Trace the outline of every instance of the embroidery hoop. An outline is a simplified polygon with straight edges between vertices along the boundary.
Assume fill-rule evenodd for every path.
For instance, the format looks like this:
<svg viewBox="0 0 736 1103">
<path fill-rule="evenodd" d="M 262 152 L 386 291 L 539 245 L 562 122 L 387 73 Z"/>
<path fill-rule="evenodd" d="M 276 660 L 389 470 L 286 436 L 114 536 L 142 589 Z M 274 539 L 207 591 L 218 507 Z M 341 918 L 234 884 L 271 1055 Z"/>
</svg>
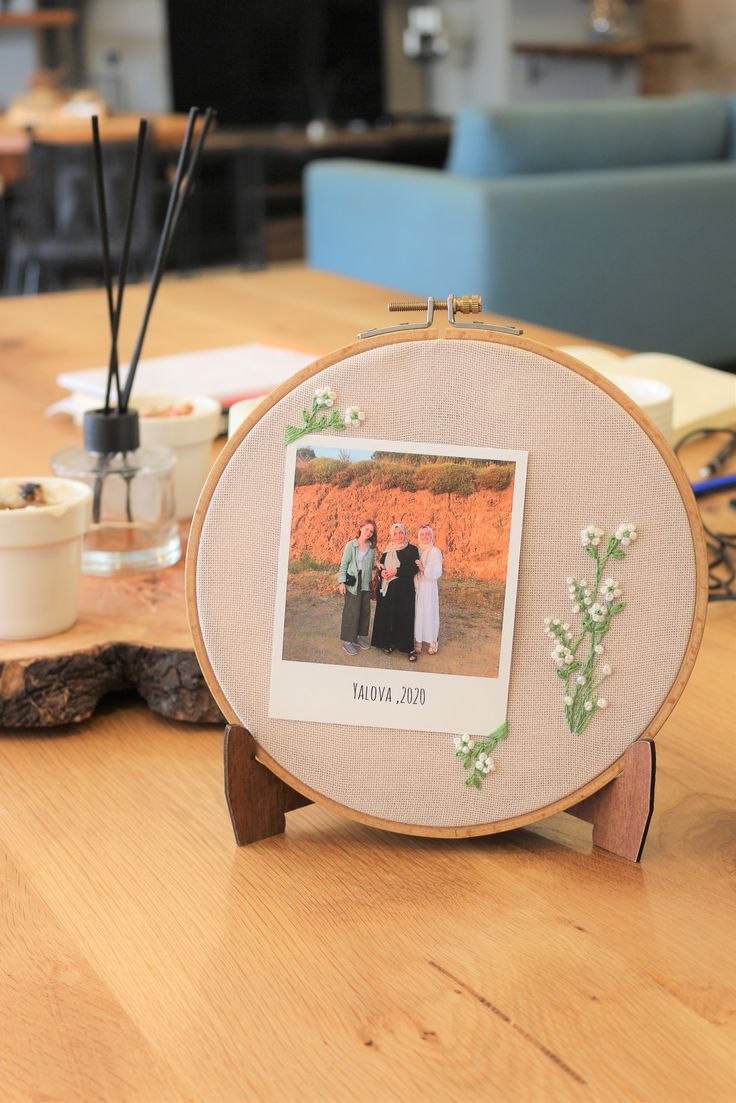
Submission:
<svg viewBox="0 0 736 1103">
<path fill-rule="evenodd" d="M 706 555 L 698 512 L 685 475 L 665 441 L 635 404 L 608 380 L 566 354 L 523 338 L 481 331 L 438 327 L 414 332 L 383 333 L 330 353 L 288 380 L 257 408 L 223 449 L 209 477 L 193 519 L 187 558 L 187 604 L 197 654 L 209 687 L 231 727 L 226 746 L 228 800 L 239 843 L 283 830 L 284 812 L 311 800 L 361 823 L 407 834 L 440 837 L 462 837 L 490 834 L 534 823 L 559 811 L 577 809 L 582 818 L 591 818 L 591 801 L 608 810 L 622 798 L 622 776 L 628 761 L 626 784 L 638 779 L 640 814 L 639 842 L 628 844 L 629 856 L 638 858 L 651 811 L 653 754 L 642 755 L 673 709 L 691 673 L 703 633 L 707 603 Z M 345 404 L 356 398 L 352 380 L 365 379 L 376 357 L 389 356 L 392 371 L 414 371 L 419 348 L 433 376 L 437 422 L 419 436 L 416 424 L 404 437 L 385 431 L 368 397 L 360 402 L 368 417 L 360 434 L 346 433 L 346 444 L 359 442 L 360 436 L 435 441 L 446 405 L 448 376 L 461 389 L 470 369 L 456 353 L 475 351 L 484 364 L 478 392 L 496 372 L 519 379 L 519 357 L 543 379 L 550 375 L 548 395 L 571 388 L 592 408 L 605 396 L 603 406 L 641 452 L 642 467 L 657 475 L 652 498 L 666 487 L 680 514 L 669 538 L 690 566 L 687 624 L 681 626 L 676 646 L 667 652 L 668 669 L 656 706 L 618 752 L 586 780 L 549 788 L 554 796 L 516 814 L 485 817 L 482 822 L 410 822 L 405 815 L 377 815 L 335 797 L 335 787 L 313 785 L 306 769 L 290 767 L 284 754 L 271 752 L 267 730 L 247 731 L 250 709 L 236 699 L 249 668 L 217 627 L 233 598 L 221 580 L 211 588 L 217 562 L 232 558 L 239 543 L 230 521 L 238 509 L 236 468 L 246 454 L 272 468 L 283 464 L 283 432 L 318 386 L 335 386 Z M 564 604 L 566 575 L 583 571 L 577 531 L 587 523 L 605 522 L 611 532 L 621 520 L 634 520 L 645 533 L 630 558 L 634 564 L 641 549 L 656 543 L 650 517 L 620 505 L 605 517 L 600 517 L 601 496 L 581 513 L 582 524 L 566 530 L 565 567 L 549 576 L 543 604 L 548 612 Z M 560 729 L 558 685 L 550 673 L 547 643 L 540 618 L 534 629 L 538 660 L 538 691 L 546 695 L 552 722 L 539 736 L 540 746 L 554 744 Z M 306 723 L 294 726 L 293 739 L 326 747 L 325 725 Z M 271 811 L 258 823 L 243 807 L 257 790 Z M 511 732 L 503 751 L 514 755 L 515 660 L 513 660 L 509 709 Z M 645 607 L 652 594 L 639 582 L 626 588 L 630 602 Z M 543 508 L 534 479 L 528 482 L 525 515 Z M 248 649 L 270 648 L 271 619 L 255 639 L 247 640 Z M 666 646 L 664 628 L 638 644 L 645 651 Z M 529 646 L 529 626 L 519 622 L 518 611 L 514 647 Z M 436 739 L 437 754 L 447 754 L 451 769 L 457 768 L 450 739 Z M 495 429 L 487 445 L 523 447 Z M 596 720 L 578 740 L 582 755 L 587 753 L 587 740 L 597 740 Z M 535 464 L 537 426 L 527 442 L 531 475 Z M 276 502 L 265 496 L 263 511 L 280 513 L 280 479 Z M 638 687 L 631 677 L 617 688 L 619 701 Z M 603 427 L 600 432 L 610 458 L 620 455 Z M 512 389 L 505 395 L 508 416 L 520 396 Z M 268 437 L 266 455 L 253 451 L 253 440 Z M 250 691 L 261 700 L 267 693 L 266 677 Z M 357 770 L 366 765 L 365 739 L 360 743 Z M 523 561 L 519 581 L 519 601 L 523 600 L 525 582 Z M 526 515 L 522 548 L 533 529 Z M 502 763 L 498 775 L 492 775 L 487 787 L 492 790 L 504 768 Z M 261 517 L 254 516 L 252 524 L 262 531 Z M 541 418 L 539 409 L 528 414 L 530 420 Z M 599 460 L 601 480 L 606 474 L 605 463 Z"/>
</svg>

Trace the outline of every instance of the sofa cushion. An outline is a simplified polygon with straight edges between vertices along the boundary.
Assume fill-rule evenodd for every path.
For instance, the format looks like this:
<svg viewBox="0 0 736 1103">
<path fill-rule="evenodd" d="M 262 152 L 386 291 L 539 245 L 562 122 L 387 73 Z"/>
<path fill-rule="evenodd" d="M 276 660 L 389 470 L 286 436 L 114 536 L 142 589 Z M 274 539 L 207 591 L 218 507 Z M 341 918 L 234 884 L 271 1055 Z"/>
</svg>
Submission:
<svg viewBox="0 0 736 1103">
<path fill-rule="evenodd" d="M 736 161 L 736 95 L 733 95 L 728 98 L 727 103 L 729 111 L 729 137 L 727 151 L 726 155 L 729 160 Z"/>
<path fill-rule="evenodd" d="M 449 171 L 457 175 L 484 178 L 522 174 L 693 163 L 721 160 L 729 156 L 731 122 L 728 100 L 713 93 L 696 93 L 683 96 L 585 102 L 566 101 L 484 109 L 469 107 L 461 110 L 455 124 L 448 162 Z"/>
</svg>

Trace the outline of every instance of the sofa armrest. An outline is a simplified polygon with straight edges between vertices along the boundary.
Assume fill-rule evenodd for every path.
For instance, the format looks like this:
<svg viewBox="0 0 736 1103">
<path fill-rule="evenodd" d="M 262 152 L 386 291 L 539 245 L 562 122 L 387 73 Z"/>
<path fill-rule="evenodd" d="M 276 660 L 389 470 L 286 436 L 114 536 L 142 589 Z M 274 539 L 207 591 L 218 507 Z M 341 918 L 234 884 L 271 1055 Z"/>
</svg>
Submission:
<svg viewBox="0 0 736 1103">
<path fill-rule="evenodd" d="M 699 165 L 550 174 L 479 181 L 453 177 L 444 172 L 351 162 L 314 163 L 307 177 L 308 254 L 312 265 L 419 294 L 481 293 L 488 310 L 632 349 L 665 351 L 712 364 L 736 361 L 736 314 L 733 309 L 736 226 L 736 164 L 725 162 Z"/>
</svg>

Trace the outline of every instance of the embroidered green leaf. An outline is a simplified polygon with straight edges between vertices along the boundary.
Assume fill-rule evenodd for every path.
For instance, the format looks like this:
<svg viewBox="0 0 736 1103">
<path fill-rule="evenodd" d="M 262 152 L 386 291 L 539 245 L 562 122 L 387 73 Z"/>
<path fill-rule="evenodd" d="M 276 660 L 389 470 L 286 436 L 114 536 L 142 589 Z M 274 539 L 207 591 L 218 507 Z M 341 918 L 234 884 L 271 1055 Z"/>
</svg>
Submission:
<svg viewBox="0 0 736 1103">
<path fill-rule="evenodd" d="M 610 615 L 616 614 L 622 611 L 626 606 L 624 602 L 618 602 L 610 607 Z"/>
<path fill-rule="evenodd" d="M 619 560 L 625 559 L 625 552 L 620 548 L 618 547 L 613 549 L 610 553 L 610 557 Z"/>
<path fill-rule="evenodd" d="M 312 403 L 311 410 L 302 409 L 303 426 L 287 426 L 285 430 L 285 442 L 287 446 L 307 434 L 321 432 L 326 428 L 341 432 L 346 428 L 343 417 L 337 409 L 333 410 L 329 415 L 325 414 L 318 416 L 321 409 L 334 403 L 334 394 L 326 388 L 316 390 Z"/>
</svg>

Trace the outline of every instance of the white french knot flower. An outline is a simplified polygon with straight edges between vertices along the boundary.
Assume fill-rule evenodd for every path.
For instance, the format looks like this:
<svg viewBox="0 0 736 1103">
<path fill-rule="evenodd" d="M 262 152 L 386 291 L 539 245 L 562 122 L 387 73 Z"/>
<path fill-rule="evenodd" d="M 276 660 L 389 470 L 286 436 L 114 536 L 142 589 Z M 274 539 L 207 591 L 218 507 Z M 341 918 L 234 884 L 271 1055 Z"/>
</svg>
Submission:
<svg viewBox="0 0 736 1103">
<path fill-rule="evenodd" d="M 475 745 L 475 741 L 469 735 L 465 734 L 454 738 L 453 742 L 456 750 L 462 752 L 469 752 Z"/>
<path fill-rule="evenodd" d="M 615 536 L 623 546 L 628 546 L 630 542 L 635 541 L 639 533 L 638 527 L 632 523 L 622 523 L 616 531 Z"/>
<path fill-rule="evenodd" d="M 344 416 L 344 424 L 347 426 L 357 424 L 365 420 L 365 414 L 358 406 L 351 406 L 346 409 Z"/>
<path fill-rule="evenodd" d="M 603 581 L 599 589 L 602 596 L 606 602 L 610 604 L 617 598 L 621 596 L 621 591 L 617 583 L 614 579 L 609 577 Z"/>
<path fill-rule="evenodd" d="M 314 393 L 314 398 L 318 407 L 329 408 L 334 405 L 336 396 L 333 390 L 327 386 L 323 388 L 317 388 Z"/>
<path fill-rule="evenodd" d="M 599 546 L 601 539 L 604 534 L 602 530 L 596 526 L 591 524 L 581 531 L 580 536 L 581 544 L 584 548 L 590 546 L 595 547 Z"/>
</svg>

